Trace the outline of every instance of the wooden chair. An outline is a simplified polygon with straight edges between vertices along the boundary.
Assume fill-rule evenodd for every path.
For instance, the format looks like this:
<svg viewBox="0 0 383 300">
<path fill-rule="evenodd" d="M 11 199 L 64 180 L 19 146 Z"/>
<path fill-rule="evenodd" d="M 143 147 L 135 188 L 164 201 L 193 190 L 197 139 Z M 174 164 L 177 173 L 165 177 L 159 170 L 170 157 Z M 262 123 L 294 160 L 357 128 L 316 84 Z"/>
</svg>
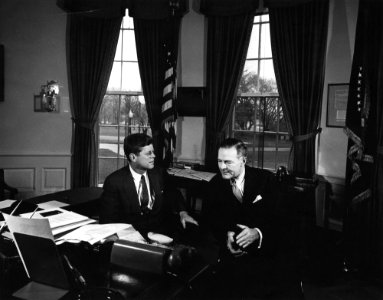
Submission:
<svg viewBox="0 0 383 300">
<path fill-rule="evenodd" d="M 15 197 L 18 192 L 18 191 L 16 188 L 12 187 L 5 182 L 4 175 L 4 169 L 0 169 L 0 200 L 9 199 L 15 199 Z"/>
</svg>

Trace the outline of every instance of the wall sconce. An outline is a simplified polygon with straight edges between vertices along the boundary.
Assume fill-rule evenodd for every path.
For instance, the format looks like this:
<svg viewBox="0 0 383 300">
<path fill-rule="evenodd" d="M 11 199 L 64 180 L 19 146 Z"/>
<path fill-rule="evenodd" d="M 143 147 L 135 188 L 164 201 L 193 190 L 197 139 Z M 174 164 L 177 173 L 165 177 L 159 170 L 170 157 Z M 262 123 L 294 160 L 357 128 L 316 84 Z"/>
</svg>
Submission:
<svg viewBox="0 0 383 300">
<path fill-rule="evenodd" d="M 41 86 L 40 94 L 38 95 L 34 95 L 34 111 L 37 112 L 59 112 L 60 97 L 59 96 L 59 85 L 57 81 L 51 80 L 52 81 L 47 81 L 47 84 Z"/>
</svg>

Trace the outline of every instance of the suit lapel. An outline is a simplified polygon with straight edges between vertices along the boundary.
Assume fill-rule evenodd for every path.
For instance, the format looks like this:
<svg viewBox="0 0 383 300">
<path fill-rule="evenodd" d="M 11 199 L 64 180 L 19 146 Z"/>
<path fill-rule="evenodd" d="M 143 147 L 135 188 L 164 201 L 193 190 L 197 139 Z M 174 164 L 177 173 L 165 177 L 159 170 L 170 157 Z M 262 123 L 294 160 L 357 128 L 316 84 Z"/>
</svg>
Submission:
<svg viewBox="0 0 383 300">
<path fill-rule="evenodd" d="M 158 200 L 160 196 L 161 196 L 161 190 L 159 182 L 157 176 L 154 172 L 153 170 L 148 170 L 148 176 L 149 180 L 151 197 L 153 202 L 152 208 L 154 208 L 158 203 L 158 201 L 156 201 L 156 199 Z"/>
<path fill-rule="evenodd" d="M 140 208 L 138 196 L 134 181 L 133 177 L 130 170 L 129 166 L 126 167 L 127 171 L 127 177 L 125 181 L 126 185 L 126 194 L 130 196 L 127 197 L 133 199 L 132 203 L 131 204 L 135 211 L 140 211 Z"/>
<path fill-rule="evenodd" d="M 243 203 L 248 202 L 253 200 L 252 197 L 255 197 L 257 193 L 256 192 L 258 188 L 258 186 L 257 177 L 255 173 L 251 171 L 248 167 L 246 167 L 245 174 L 244 192 L 243 195 Z"/>
</svg>

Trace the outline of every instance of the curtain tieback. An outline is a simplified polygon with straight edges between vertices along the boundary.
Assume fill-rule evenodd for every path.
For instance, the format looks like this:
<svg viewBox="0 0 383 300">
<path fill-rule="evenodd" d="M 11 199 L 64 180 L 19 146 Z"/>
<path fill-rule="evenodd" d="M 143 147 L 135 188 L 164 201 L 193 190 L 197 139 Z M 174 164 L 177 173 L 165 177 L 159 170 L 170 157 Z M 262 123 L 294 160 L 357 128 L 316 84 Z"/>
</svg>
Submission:
<svg viewBox="0 0 383 300">
<path fill-rule="evenodd" d="M 82 121 L 78 119 L 72 118 L 72 121 L 77 125 L 81 127 L 86 128 L 92 130 L 94 129 L 94 126 L 92 122 L 86 121 Z"/>
<path fill-rule="evenodd" d="M 292 141 L 295 143 L 301 142 L 303 141 L 311 139 L 309 138 L 314 138 L 319 132 L 320 134 L 322 130 L 321 126 L 314 131 L 310 133 L 302 135 L 297 135 L 292 137 Z"/>
</svg>

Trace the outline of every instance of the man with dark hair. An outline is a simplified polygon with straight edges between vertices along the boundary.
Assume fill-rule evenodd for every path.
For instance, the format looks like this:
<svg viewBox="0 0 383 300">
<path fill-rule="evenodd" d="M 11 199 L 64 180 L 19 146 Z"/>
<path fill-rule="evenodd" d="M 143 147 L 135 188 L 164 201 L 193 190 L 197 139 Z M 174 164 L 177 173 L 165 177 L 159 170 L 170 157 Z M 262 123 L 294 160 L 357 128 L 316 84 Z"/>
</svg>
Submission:
<svg viewBox="0 0 383 300">
<path fill-rule="evenodd" d="M 230 138 L 222 142 L 218 151 L 218 165 L 220 173 L 211 180 L 209 188 L 209 196 L 206 202 L 205 219 L 212 231 L 218 243 L 220 250 L 220 272 L 218 272 L 218 290 L 227 298 L 241 298 L 265 296 L 270 292 L 270 281 L 273 277 L 272 273 L 273 269 L 272 255 L 275 238 L 275 221 L 272 217 L 272 209 L 275 196 L 274 192 L 276 188 L 275 176 L 272 172 L 257 168 L 253 168 L 246 165 L 247 155 L 246 145 L 238 139 Z"/>
<path fill-rule="evenodd" d="M 100 205 L 100 223 L 127 223 L 131 224 L 138 230 L 145 235 L 150 231 L 167 234 L 171 234 L 174 228 L 169 222 L 172 218 L 173 213 L 179 214 L 181 224 L 185 228 L 187 222 L 198 224 L 186 211 L 182 195 L 178 190 L 166 184 L 166 175 L 163 170 L 154 166 L 154 160 L 155 156 L 152 142 L 152 138 L 144 134 L 133 134 L 126 137 L 124 141 L 124 151 L 128 161 L 128 165 L 116 171 L 108 176 L 105 180 Z"/>
</svg>

